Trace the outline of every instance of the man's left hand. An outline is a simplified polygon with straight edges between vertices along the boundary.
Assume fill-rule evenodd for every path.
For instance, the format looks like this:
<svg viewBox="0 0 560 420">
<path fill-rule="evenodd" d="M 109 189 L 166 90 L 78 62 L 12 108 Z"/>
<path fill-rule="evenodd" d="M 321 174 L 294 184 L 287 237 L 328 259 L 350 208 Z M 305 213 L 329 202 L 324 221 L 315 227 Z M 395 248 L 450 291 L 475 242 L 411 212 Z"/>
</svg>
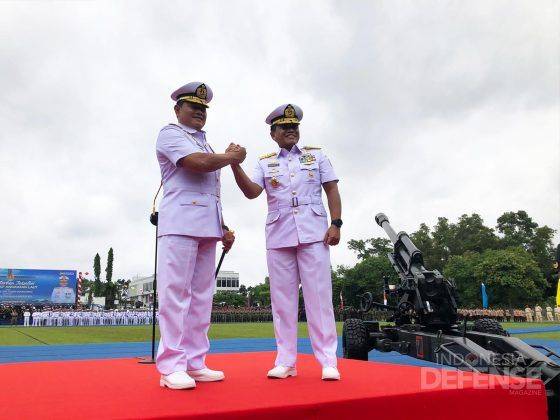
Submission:
<svg viewBox="0 0 560 420">
<path fill-rule="evenodd" d="M 223 249 L 227 252 L 230 250 L 235 240 L 235 236 L 233 231 L 226 231 L 223 236 L 222 239 Z"/>
<path fill-rule="evenodd" d="M 324 239 L 324 243 L 328 245 L 334 246 L 338 244 L 340 240 L 340 228 L 337 227 L 333 225 L 331 225 L 328 229 L 325 235 Z"/>
</svg>

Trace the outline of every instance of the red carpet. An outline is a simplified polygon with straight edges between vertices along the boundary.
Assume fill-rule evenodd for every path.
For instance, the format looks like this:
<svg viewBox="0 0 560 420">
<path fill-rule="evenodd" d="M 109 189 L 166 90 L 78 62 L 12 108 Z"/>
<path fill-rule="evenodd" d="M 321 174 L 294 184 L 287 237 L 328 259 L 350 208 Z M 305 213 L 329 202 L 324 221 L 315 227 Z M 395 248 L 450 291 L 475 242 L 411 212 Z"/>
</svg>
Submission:
<svg viewBox="0 0 560 420">
<path fill-rule="evenodd" d="M 0 399 L 0 419 L 57 419 L 154 418 L 254 419 L 259 418 L 276 419 L 343 419 L 361 415 L 367 418 L 416 419 L 493 419 L 546 419 L 546 398 L 542 383 L 538 381 L 447 371 L 447 385 L 421 389 L 421 368 L 417 367 L 346 360 L 340 360 L 339 366 L 342 376 L 341 382 L 324 382 L 320 380 L 320 367 L 310 355 L 300 355 L 298 362 L 298 377 L 284 380 L 271 380 L 264 377 L 274 360 L 274 353 L 210 354 L 207 360 L 209 367 L 225 370 L 227 380 L 217 383 L 199 383 L 195 390 L 177 391 L 159 388 L 159 376 L 153 365 L 140 365 L 132 359 L 19 363 L 0 365 L 1 390 Z M 478 389 L 472 385 L 474 380 L 483 386 L 496 379 L 500 379 L 502 385 L 491 389 Z M 431 383 L 440 370 L 423 368 Z M 464 381 L 462 389 L 456 389 L 458 380 Z"/>
</svg>

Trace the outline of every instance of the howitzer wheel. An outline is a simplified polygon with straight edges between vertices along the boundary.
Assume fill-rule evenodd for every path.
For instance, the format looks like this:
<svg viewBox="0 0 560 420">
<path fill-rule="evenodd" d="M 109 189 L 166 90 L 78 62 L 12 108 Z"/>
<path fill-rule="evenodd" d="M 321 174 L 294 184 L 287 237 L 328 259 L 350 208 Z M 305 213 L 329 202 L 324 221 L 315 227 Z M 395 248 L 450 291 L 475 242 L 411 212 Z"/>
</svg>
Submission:
<svg viewBox="0 0 560 420">
<path fill-rule="evenodd" d="M 343 357 L 349 359 L 364 360 L 368 361 L 368 331 L 363 321 L 359 319 L 349 319 L 344 322 L 342 335 Z"/>
<path fill-rule="evenodd" d="M 482 318 L 474 321 L 473 330 L 474 331 L 503 336 L 509 336 L 509 334 L 502 326 L 499 322 L 493 319 L 487 318 Z"/>
</svg>

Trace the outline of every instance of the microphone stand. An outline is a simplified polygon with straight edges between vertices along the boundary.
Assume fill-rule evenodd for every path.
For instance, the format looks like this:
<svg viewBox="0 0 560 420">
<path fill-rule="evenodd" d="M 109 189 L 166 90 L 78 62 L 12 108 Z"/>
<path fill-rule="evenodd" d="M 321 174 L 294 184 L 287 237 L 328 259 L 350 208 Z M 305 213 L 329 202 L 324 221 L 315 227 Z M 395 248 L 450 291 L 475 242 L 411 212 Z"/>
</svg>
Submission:
<svg viewBox="0 0 560 420">
<path fill-rule="evenodd" d="M 150 215 L 150 222 L 156 226 L 155 245 L 154 277 L 153 284 L 153 289 L 152 293 L 153 297 L 152 302 L 152 326 L 151 349 L 151 357 L 145 357 L 140 359 L 139 363 L 144 364 L 155 364 L 155 340 L 156 318 L 157 296 L 157 260 L 158 242 L 157 244 L 158 236 L 158 212 L 155 212 Z"/>
<path fill-rule="evenodd" d="M 138 362 L 141 364 L 155 364 L 155 340 L 156 318 L 157 296 L 157 265 L 158 243 L 158 213 L 155 209 L 155 205 L 157 197 L 161 189 L 163 184 L 161 182 L 159 187 L 154 198 L 152 212 L 149 219 L 151 224 L 156 227 L 155 236 L 155 248 L 154 271 L 154 275 L 152 297 L 153 295 L 152 304 L 152 326 L 151 349 L 151 357 L 144 357 Z"/>
</svg>

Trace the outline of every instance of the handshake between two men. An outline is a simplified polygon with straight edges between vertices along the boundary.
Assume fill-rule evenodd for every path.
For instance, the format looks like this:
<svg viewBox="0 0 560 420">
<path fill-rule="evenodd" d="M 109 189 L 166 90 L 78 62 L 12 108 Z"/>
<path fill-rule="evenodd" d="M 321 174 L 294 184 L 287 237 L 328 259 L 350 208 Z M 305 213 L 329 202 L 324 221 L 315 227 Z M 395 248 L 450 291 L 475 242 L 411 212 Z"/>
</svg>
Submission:
<svg viewBox="0 0 560 420">
<path fill-rule="evenodd" d="M 225 152 L 227 154 L 231 157 L 232 161 L 232 165 L 238 165 L 244 161 L 246 157 L 246 149 L 243 147 L 239 145 L 234 143 L 230 143 Z"/>
</svg>

